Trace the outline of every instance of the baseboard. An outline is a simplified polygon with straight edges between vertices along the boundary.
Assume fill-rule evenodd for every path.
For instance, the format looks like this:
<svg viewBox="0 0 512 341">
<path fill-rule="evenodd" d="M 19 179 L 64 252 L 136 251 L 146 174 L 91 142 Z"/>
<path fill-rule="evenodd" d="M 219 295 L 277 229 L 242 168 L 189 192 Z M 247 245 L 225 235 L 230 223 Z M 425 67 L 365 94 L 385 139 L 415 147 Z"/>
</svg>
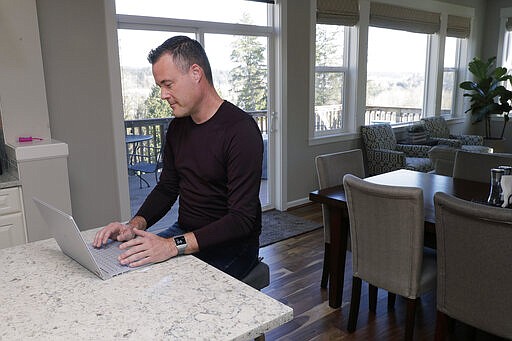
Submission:
<svg viewBox="0 0 512 341">
<path fill-rule="evenodd" d="M 311 202 L 308 197 L 304 198 L 288 202 L 287 205 L 287 210 L 298 207 L 299 206 L 303 206 L 306 204 L 310 204 Z"/>
</svg>

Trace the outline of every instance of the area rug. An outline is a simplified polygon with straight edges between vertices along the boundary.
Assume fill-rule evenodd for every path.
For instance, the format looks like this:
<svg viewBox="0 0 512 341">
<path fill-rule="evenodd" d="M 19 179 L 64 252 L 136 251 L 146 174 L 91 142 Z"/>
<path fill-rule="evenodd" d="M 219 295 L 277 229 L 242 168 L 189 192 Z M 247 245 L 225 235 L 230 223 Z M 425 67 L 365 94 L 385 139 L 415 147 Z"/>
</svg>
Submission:
<svg viewBox="0 0 512 341">
<path fill-rule="evenodd" d="M 323 224 L 303 219 L 288 213 L 276 210 L 272 210 L 262 213 L 262 231 L 260 237 L 260 247 L 266 246 L 316 229 L 321 228 Z"/>
</svg>

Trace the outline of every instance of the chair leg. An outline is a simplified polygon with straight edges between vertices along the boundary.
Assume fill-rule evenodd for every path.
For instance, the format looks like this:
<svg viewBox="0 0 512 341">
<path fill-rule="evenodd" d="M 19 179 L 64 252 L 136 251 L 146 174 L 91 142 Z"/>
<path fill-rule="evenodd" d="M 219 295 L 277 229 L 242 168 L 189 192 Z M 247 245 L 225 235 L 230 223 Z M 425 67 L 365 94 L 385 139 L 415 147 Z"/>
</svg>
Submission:
<svg viewBox="0 0 512 341">
<path fill-rule="evenodd" d="M 378 291 L 378 287 L 375 286 L 371 284 L 369 284 L 369 310 L 374 313 L 376 312 L 377 301 Z"/>
<path fill-rule="evenodd" d="M 448 323 L 448 316 L 442 312 L 438 310 L 437 309 L 436 319 L 435 336 L 435 340 L 438 341 L 443 341 L 446 339 Z"/>
<path fill-rule="evenodd" d="M 352 287 L 351 299 L 348 326 L 347 328 L 350 333 L 354 332 L 356 328 L 359 311 L 360 300 L 362 280 L 359 278 L 353 276 Z"/>
<path fill-rule="evenodd" d="M 146 187 L 150 187 L 149 183 L 142 177 L 142 173 L 141 172 L 137 172 L 136 174 L 139 178 L 139 188 L 142 189 L 142 182 L 143 182 L 148 186 Z"/>
<path fill-rule="evenodd" d="M 417 305 L 418 299 L 411 299 L 407 298 L 407 308 L 406 317 L 405 336 L 405 340 L 413 340 L 413 336 L 415 320 L 416 307 Z"/>
<path fill-rule="evenodd" d="M 394 310 L 396 298 L 396 294 L 389 292 L 388 293 L 388 298 L 387 307 L 388 311 L 392 311 Z"/>
<path fill-rule="evenodd" d="M 323 266 L 321 284 L 321 288 L 327 288 L 328 281 L 329 277 L 329 263 L 330 245 L 329 243 L 325 243 L 324 251 L 324 255 Z"/>
</svg>

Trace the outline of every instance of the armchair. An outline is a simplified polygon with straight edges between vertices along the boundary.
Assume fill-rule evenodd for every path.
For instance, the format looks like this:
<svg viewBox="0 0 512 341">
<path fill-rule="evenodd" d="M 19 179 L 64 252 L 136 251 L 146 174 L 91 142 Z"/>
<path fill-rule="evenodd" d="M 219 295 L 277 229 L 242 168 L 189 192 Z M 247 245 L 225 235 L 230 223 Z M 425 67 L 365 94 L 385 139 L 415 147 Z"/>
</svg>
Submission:
<svg viewBox="0 0 512 341">
<path fill-rule="evenodd" d="M 425 172 L 433 171 L 433 167 L 428 154 L 432 146 L 420 145 L 416 145 L 398 144 L 392 128 L 389 123 L 364 126 L 361 127 L 361 132 L 365 153 L 367 169 L 367 174 L 370 176 L 399 169 L 407 169 Z"/>
<path fill-rule="evenodd" d="M 463 145 L 472 145 L 483 146 L 483 137 L 478 135 L 454 135 L 450 133 L 447 123 L 443 117 L 428 117 L 426 118 L 422 118 L 421 121 L 424 126 L 427 133 L 432 140 L 437 140 L 439 144 L 448 145 L 452 147 L 459 148 Z"/>
</svg>

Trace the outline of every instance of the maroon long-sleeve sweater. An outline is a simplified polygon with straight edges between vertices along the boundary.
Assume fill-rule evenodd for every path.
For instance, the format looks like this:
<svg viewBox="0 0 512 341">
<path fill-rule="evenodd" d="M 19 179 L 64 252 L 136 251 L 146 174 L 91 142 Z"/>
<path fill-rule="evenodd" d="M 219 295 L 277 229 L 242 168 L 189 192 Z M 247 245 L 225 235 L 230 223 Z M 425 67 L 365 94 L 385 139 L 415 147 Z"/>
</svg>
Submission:
<svg viewBox="0 0 512 341">
<path fill-rule="evenodd" d="M 195 124 L 190 117 L 176 118 L 171 121 L 166 136 L 166 143 L 164 148 L 163 169 L 159 182 L 147 198 L 137 214 L 145 218 L 149 227 L 160 219 L 172 206 L 179 194 L 179 212 L 178 223 L 183 230 L 194 232 L 201 251 L 215 252 L 215 248 L 247 243 L 256 244 L 261 230 L 261 205 L 259 199 L 259 192 L 262 168 L 263 144 L 260 130 L 251 116 L 225 100 L 213 117 L 201 124 Z"/>
</svg>

